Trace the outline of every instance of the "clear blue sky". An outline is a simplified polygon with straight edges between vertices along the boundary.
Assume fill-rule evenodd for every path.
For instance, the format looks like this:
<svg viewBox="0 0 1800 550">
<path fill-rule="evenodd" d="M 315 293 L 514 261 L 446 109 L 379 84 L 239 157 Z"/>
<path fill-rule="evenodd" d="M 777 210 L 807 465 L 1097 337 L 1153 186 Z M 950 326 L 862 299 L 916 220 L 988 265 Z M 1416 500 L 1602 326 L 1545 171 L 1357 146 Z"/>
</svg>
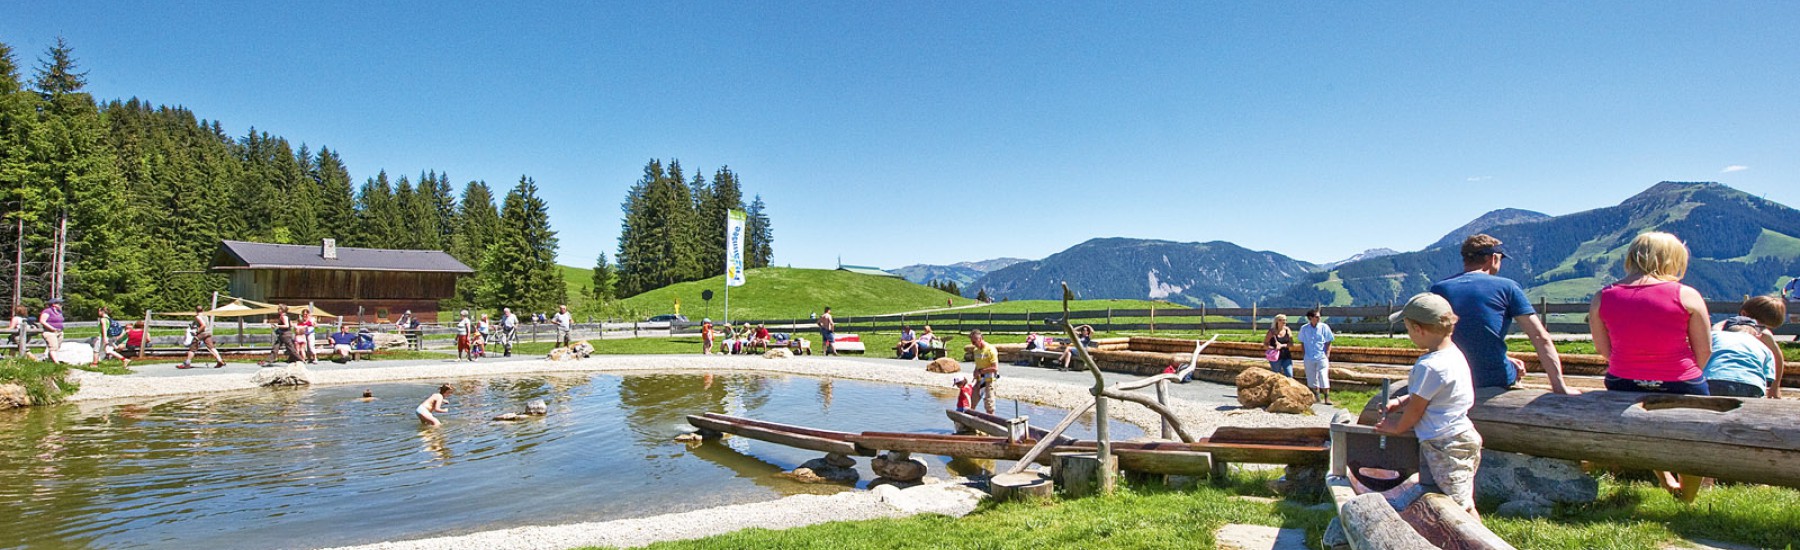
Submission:
<svg viewBox="0 0 1800 550">
<path fill-rule="evenodd" d="M 342 150 L 354 177 L 446 170 L 457 184 L 479 178 L 504 189 L 526 173 L 542 185 L 562 240 L 561 263 L 588 267 L 597 252 L 615 252 L 622 197 L 649 158 L 679 159 L 690 173 L 729 164 L 770 205 L 778 264 L 828 268 L 837 261 L 893 267 L 1009 256 L 1040 258 L 1094 236 L 1126 236 L 1188 241 L 1226 240 L 1311 261 L 1332 261 L 1373 246 L 1415 250 L 1486 210 L 1512 206 L 1559 214 L 1612 205 L 1660 180 L 1716 181 L 1800 207 L 1800 6 L 1790 2 L 1325 3 L 1113 4 L 672 2 L 668 3 L 478 3 L 405 7 L 363 2 L 171 4 L 43 1 L 0 6 L 0 35 L 29 67 L 58 34 L 70 40 L 99 98 L 132 97 L 187 106 L 239 136 L 252 125 L 296 142 Z"/>
</svg>

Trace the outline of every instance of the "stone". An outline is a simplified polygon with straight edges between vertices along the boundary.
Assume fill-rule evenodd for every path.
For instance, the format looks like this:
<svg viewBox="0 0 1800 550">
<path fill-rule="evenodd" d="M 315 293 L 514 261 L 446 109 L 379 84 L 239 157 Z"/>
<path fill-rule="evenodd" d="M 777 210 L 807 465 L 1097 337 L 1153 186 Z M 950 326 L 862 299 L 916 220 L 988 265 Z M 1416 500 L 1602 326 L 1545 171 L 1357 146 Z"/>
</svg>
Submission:
<svg viewBox="0 0 1800 550">
<path fill-rule="evenodd" d="M 595 351 L 595 347 L 586 340 L 576 342 L 570 346 L 570 350 L 579 358 L 585 359 L 592 355 Z"/>
<path fill-rule="evenodd" d="M 408 343 L 407 338 L 403 335 L 396 333 L 374 332 L 371 333 L 374 343 L 378 349 L 402 349 L 406 347 Z"/>
<path fill-rule="evenodd" d="M 906 482 L 915 482 L 923 478 L 928 472 L 928 463 L 922 459 L 903 453 L 888 452 L 876 457 L 871 462 L 871 469 L 880 477 Z"/>
<path fill-rule="evenodd" d="M 1523 518 L 1537 518 L 1549 516 L 1553 510 L 1551 506 L 1535 500 L 1514 500 L 1501 504 L 1494 512 L 1497 516 Z"/>
<path fill-rule="evenodd" d="M 901 489 L 905 489 L 919 486 L 924 484 L 923 480 L 907 481 L 896 480 L 884 477 L 877 477 L 869 482 L 868 487 L 871 490 L 877 487 L 887 486 Z"/>
<path fill-rule="evenodd" d="M 937 514 L 953 517 L 962 517 L 974 511 L 982 500 L 989 498 L 987 493 L 959 483 L 934 483 L 902 488 L 891 485 L 882 485 L 871 489 L 887 504 L 908 514 Z"/>
<path fill-rule="evenodd" d="M 792 354 L 789 349 L 783 348 L 778 348 L 774 349 L 770 349 L 763 354 L 763 357 L 767 359 L 787 359 L 792 357 Z"/>
<path fill-rule="evenodd" d="M 530 415 L 518 413 L 506 413 L 493 417 L 492 420 L 495 421 L 509 422 L 526 420 L 533 417 Z"/>
<path fill-rule="evenodd" d="M 1311 412 L 1311 408 L 1315 401 L 1312 391 L 1303 384 L 1291 378 L 1277 375 L 1265 383 L 1273 400 L 1266 409 L 1272 413 L 1295 414 L 1306 414 Z"/>
<path fill-rule="evenodd" d="M 1483 498 L 1492 498 L 1504 501 L 1534 501 L 1546 504 L 1564 503 L 1569 504 L 1589 503 L 1598 499 L 1598 480 L 1584 471 L 1578 462 L 1484 449 L 1476 477 L 1476 493 Z"/>
<path fill-rule="evenodd" d="M 833 466 L 823 458 L 816 458 L 803 463 L 794 471 L 776 475 L 807 483 L 853 484 L 860 480 L 860 475 L 855 468 L 845 468 Z"/>
<path fill-rule="evenodd" d="M 1269 482 L 1270 488 L 1278 493 L 1288 497 L 1305 498 L 1321 496 L 1324 490 L 1326 469 L 1320 465 L 1287 465 L 1284 472 L 1284 476 Z"/>
<path fill-rule="evenodd" d="M 1276 373 L 1262 368 L 1247 368 L 1238 374 L 1234 381 L 1238 389 L 1237 398 L 1241 406 L 1248 408 L 1263 408 L 1274 400 L 1266 387 L 1266 382 L 1272 378 L 1280 376 Z"/>
<path fill-rule="evenodd" d="M 925 369 L 929 372 L 944 373 L 953 373 L 961 371 L 960 363 L 953 359 L 945 357 L 932 360 Z"/>
<path fill-rule="evenodd" d="M 1307 550 L 1304 529 L 1285 529 L 1260 525 L 1228 524 L 1219 529 L 1215 534 L 1216 547 L 1222 550 Z"/>
<path fill-rule="evenodd" d="M 526 409 L 526 414 L 540 416 L 547 415 L 547 403 L 541 400 L 535 400 L 528 403 Z"/>
<path fill-rule="evenodd" d="M 1326 550 L 1351 550 L 1351 545 L 1339 519 L 1334 517 L 1330 522 L 1321 537 L 1321 546 Z"/>
<path fill-rule="evenodd" d="M 310 373 L 303 363 L 289 363 L 281 366 L 270 366 L 259 369 L 252 379 L 253 383 L 263 387 L 292 386 L 303 386 L 311 384 Z"/>
<path fill-rule="evenodd" d="M 568 361 L 576 359 L 575 355 L 567 348 L 556 348 L 547 353 L 547 359 L 550 361 Z"/>
<path fill-rule="evenodd" d="M 700 443 L 704 441 L 704 439 L 702 435 L 698 433 L 685 433 L 676 436 L 674 440 L 678 442 L 689 443 Z"/>
<path fill-rule="evenodd" d="M 841 453 L 832 452 L 826 455 L 825 459 L 826 463 L 832 466 L 842 468 L 854 468 L 857 464 L 855 459 Z"/>
<path fill-rule="evenodd" d="M 25 387 L 17 384 L 0 384 L 0 410 L 25 407 L 32 405 L 32 401 Z"/>
</svg>

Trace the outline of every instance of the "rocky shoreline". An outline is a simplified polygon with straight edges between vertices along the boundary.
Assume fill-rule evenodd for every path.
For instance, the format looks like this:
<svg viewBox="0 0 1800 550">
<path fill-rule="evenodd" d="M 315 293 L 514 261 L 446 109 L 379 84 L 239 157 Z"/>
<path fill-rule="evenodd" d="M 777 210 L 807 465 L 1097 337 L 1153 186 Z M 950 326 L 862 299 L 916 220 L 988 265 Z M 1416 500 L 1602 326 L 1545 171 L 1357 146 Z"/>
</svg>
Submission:
<svg viewBox="0 0 1800 550">
<path fill-rule="evenodd" d="M 972 510 L 981 493 L 955 483 L 937 483 L 901 490 L 890 486 L 825 496 L 799 495 L 768 501 L 650 517 L 549 526 L 530 526 L 447 537 L 380 543 L 355 547 L 361 549 L 467 548 L 547 548 L 595 545 L 627 547 L 715 535 L 752 527 L 779 529 L 825 522 L 907 516 L 919 513 L 965 514 Z M 918 362 L 810 357 L 771 360 L 753 356 L 599 356 L 577 361 L 522 360 L 481 363 L 440 362 L 387 366 L 324 367 L 309 372 L 312 385 L 340 385 L 413 380 L 446 381 L 460 378 L 568 373 L 757 372 L 947 387 L 955 375 L 929 372 Z M 222 392 L 260 390 L 253 376 L 242 372 L 194 373 L 177 376 L 148 375 L 110 376 L 80 371 L 81 390 L 68 399 L 73 402 L 140 399 Z M 1199 437 L 1222 425 L 1282 427 L 1322 426 L 1329 417 L 1269 413 L 1174 397 L 1169 405 Z M 1090 386 L 1029 376 L 1033 371 L 1018 369 L 1023 376 L 1005 376 L 998 386 L 996 396 L 1064 408 L 1075 408 L 1088 402 Z M 1114 418 L 1156 431 L 1160 418 L 1142 406 L 1113 407 Z M 1222 398 L 1235 388 L 1219 386 Z M 1109 381 L 1123 380 L 1115 374 Z"/>
</svg>

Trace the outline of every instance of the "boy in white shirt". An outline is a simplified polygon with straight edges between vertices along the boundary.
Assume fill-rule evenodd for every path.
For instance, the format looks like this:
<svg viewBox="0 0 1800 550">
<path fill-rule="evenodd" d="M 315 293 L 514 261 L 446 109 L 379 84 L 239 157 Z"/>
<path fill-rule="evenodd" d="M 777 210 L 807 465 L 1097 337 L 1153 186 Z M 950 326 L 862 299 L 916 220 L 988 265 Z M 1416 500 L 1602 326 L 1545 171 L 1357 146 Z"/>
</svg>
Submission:
<svg viewBox="0 0 1800 550">
<path fill-rule="evenodd" d="M 1461 351 L 1450 338 L 1457 318 L 1447 300 L 1435 294 L 1422 293 L 1411 298 L 1403 310 L 1394 314 L 1392 320 L 1404 319 L 1409 337 L 1416 346 L 1428 350 L 1414 365 L 1408 379 L 1407 394 L 1387 401 L 1385 411 L 1403 413 L 1397 420 L 1385 419 L 1374 428 L 1380 432 L 1399 435 L 1412 431 L 1420 442 L 1421 460 L 1432 474 L 1431 484 L 1476 516 L 1474 494 L 1475 474 L 1481 458 L 1482 439 L 1467 414 L 1475 399 L 1471 370 Z"/>
</svg>

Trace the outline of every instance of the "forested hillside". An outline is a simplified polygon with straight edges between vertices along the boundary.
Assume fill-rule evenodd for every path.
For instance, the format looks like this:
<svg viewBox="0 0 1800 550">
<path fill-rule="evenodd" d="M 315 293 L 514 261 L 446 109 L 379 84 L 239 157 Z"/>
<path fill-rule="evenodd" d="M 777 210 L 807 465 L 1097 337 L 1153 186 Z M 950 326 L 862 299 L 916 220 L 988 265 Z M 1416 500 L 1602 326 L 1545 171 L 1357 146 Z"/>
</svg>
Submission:
<svg viewBox="0 0 1800 550">
<path fill-rule="evenodd" d="M 1061 299 L 1061 283 L 1066 281 L 1079 299 L 1117 298 L 1165 300 L 1181 304 L 1226 307 L 1247 305 L 1286 288 L 1311 273 L 1315 266 L 1274 252 L 1248 250 L 1228 242 L 1189 243 L 1127 238 L 1103 238 L 1090 240 L 1038 261 L 1023 262 L 991 272 L 961 289 L 966 296 L 983 291 L 998 300 Z"/>
</svg>

